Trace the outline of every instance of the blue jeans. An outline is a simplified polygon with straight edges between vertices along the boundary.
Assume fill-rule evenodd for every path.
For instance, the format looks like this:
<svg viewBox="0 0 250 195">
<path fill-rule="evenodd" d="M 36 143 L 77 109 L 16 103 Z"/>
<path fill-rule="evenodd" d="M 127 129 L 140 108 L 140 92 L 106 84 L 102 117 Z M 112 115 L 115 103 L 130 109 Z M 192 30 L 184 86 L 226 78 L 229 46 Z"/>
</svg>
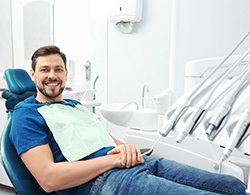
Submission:
<svg viewBox="0 0 250 195">
<path fill-rule="evenodd" d="M 140 194 L 145 195 L 167 195 L 196 194 L 194 195 L 209 194 L 236 194 L 241 195 L 245 194 L 246 185 L 235 177 L 220 174 L 212 173 L 192 167 L 172 161 L 164 159 L 157 159 L 147 156 L 144 157 L 145 163 L 128 169 L 114 169 L 104 173 L 97 178 L 92 185 L 89 192 L 89 195 L 136 195 Z"/>
</svg>

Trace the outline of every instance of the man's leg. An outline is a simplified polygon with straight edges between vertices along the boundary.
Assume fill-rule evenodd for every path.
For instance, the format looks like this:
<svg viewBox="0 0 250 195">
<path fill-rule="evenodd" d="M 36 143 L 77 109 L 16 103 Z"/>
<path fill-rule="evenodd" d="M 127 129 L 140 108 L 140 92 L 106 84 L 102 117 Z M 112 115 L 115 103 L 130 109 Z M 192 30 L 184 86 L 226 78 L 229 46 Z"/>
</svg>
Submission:
<svg viewBox="0 0 250 195">
<path fill-rule="evenodd" d="M 136 166 L 129 169 L 115 169 L 108 172 L 99 177 L 92 188 L 92 194 L 113 195 L 117 195 L 121 194 L 136 195 L 140 194 L 145 195 L 165 194 L 169 195 L 174 194 L 174 195 L 189 194 L 213 194 L 217 193 L 226 194 L 243 194 L 246 187 L 242 182 L 235 178 L 211 173 L 181 164 L 163 159 L 153 159 L 149 157 L 145 157 L 145 163 L 142 165 Z"/>
<path fill-rule="evenodd" d="M 174 182 L 194 187 L 200 189 L 219 193 L 226 194 L 245 194 L 246 185 L 238 179 L 232 176 L 214 173 L 209 172 L 207 171 L 192 167 L 187 165 L 164 159 L 156 159 L 149 157 L 145 157 L 145 164 L 148 166 L 152 173 L 160 177 L 163 177 Z"/>
</svg>

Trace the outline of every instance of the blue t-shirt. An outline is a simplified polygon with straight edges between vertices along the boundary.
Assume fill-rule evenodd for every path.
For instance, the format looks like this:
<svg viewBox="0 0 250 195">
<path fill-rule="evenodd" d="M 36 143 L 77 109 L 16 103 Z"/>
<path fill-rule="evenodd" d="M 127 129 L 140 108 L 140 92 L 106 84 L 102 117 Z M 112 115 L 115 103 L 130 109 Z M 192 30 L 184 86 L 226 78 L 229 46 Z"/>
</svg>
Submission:
<svg viewBox="0 0 250 195">
<path fill-rule="evenodd" d="M 54 138 L 52 133 L 48 127 L 44 119 L 37 110 L 39 107 L 44 106 L 44 103 L 39 103 L 35 98 L 35 96 L 31 96 L 22 102 L 18 103 L 15 107 L 12 117 L 12 121 L 10 133 L 10 139 L 17 151 L 18 155 L 34 147 L 45 144 L 49 144 L 54 158 L 54 162 L 58 162 L 67 161 L 63 155 L 57 143 Z M 92 180 L 82 185 L 72 188 L 65 190 L 61 190 L 56 193 L 63 195 L 68 194 L 73 194 L 77 195 L 87 194 L 90 186 L 93 181 Z M 86 157 L 81 160 L 85 160 L 97 157 L 106 155 L 108 151 L 114 147 L 107 147 L 100 150 Z M 80 103 L 78 101 L 67 99 L 66 102 L 53 102 L 52 104 L 58 103 L 63 104 L 69 106 L 73 106 Z"/>
</svg>

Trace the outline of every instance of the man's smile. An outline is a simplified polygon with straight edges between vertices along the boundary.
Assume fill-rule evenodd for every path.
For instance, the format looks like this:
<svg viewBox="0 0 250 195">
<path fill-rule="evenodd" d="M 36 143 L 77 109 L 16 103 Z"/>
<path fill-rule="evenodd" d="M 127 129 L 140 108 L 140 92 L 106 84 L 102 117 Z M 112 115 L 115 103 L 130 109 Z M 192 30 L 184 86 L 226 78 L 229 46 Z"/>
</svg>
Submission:
<svg viewBox="0 0 250 195">
<path fill-rule="evenodd" d="M 55 87 L 61 84 L 59 83 L 61 82 L 56 81 L 58 82 L 45 82 L 45 85 L 49 87 Z"/>
</svg>

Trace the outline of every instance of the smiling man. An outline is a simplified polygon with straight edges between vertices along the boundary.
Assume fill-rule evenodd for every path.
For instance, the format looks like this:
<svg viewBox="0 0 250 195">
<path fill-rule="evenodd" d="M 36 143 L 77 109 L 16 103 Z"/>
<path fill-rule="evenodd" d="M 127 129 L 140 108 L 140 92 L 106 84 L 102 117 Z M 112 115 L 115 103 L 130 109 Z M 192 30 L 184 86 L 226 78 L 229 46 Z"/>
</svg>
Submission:
<svg viewBox="0 0 250 195">
<path fill-rule="evenodd" d="M 245 193 L 246 185 L 236 178 L 231 176 L 212 173 L 172 161 L 164 159 L 158 159 L 146 156 L 142 157 L 139 149 L 136 145 L 123 143 L 111 136 L 101 123 L 90 111 L 75 100 L 61 98 L 64 89 L 68 73 L 66 66 L 66 57 L 57 46 L 44 46 L 35 51 L 32 57 L 32 65 L 31 76 L 36 85 L 37 93 L 16 105 L 13 114 L 10 134 L 10 138 L 17 151 L 18 154 L 26 166 L 42 188 L 47 192 L 55 191 L 60 195 L 85 195 L 89 194 L 108 195 L 136 195 L 140 194 L 144 195 L 165 194 L 171 195 L 190 194 L 237 194 L 241 195 Z"/>
<path fill-rule="evenodd" d="M 66 62 L 66 58 L 64 55 L 56 54 L 51 54 L 53 55 L 45 56 L 41 56 L 38 58 L 34 55 L 32 58 L 32 66 L 31 73 L 30 73 L 36 85 L 36 86 L 40 93 L 38 93 L 36 98 L 40 101 L 44 101 L 45 102 L 52 99 L 55 101 L 60 101 L 63 90 L 64 90 L 67 78 L 67 71 L 65 66 Z"/>
</svg>

